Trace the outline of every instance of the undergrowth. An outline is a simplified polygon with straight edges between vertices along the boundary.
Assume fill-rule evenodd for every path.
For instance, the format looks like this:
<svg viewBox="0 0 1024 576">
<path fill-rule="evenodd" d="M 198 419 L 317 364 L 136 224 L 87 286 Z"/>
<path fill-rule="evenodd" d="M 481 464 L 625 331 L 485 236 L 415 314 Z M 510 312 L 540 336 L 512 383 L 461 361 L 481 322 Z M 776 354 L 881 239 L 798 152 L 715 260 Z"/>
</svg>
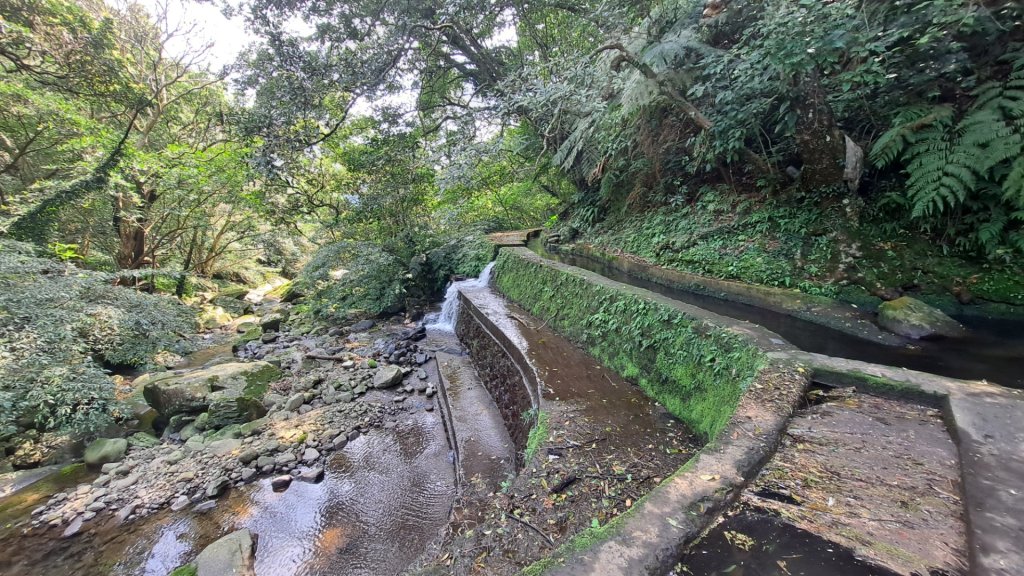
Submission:
<svg viewBox="0 0 1024 576">
<path fill-rule="evenodd" d="M 726 425 L 742 393 L 761 366 L 763 357 L 761 352 L 735 335 L 686 317 L 679 311 L 636 295 L 591 282 L 579 275 L 563 271 L 541 262 L 529 252 L 502 250 L 495 268 L 495 283 L 500 291 L 586 350 L 625 378 L 634 382 L 692 430 L 706 439 L 714 438 Z"/>
<path fill-rule="evenodd" d="M 997 253 L 986 259 L 961 254 L 886 201 L 887 195 L 866 200 L 812 197 L 764 198 L 705 188 L 692 198 L 667 199 L 663 206 L 641 211 L 617 213 L 588 231 L 582 239 L 602 249 L 630 253 L 657 265 L 713 277 L 798 290 L 810 294 L 852 299 L 860 305 L 865 297 L 882 289 L 899 289 L 941 305 L 966 291 L 982 300 L 1024 306 L 1024 272 L 1016 260 Z"/>
</svg>

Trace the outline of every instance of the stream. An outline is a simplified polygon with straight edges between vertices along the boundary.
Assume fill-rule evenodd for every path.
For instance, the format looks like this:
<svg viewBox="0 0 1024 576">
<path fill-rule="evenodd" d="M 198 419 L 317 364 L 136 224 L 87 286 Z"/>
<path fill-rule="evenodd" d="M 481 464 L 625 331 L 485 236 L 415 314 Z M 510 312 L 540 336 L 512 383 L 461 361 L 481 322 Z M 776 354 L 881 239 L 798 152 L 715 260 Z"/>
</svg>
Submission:
<svg viewBox="0 0 1024 576">
<path fill-rule="evenodd" d="M 393 423 L 358 436 L 328 460 L 322 483 L 295 482 L 284 492 L 274 492 L 268 476 L 216 500 L 216 506 L 207 512 L 165 510 L 124 525 L 112 517 L 73 538 L 61 538 L 59 529 L 23 535 L 15 524 L 27 518 L 32 509 L 55 493 L 88 483 L 96 476 L 80 466 L 65 474 L 55 469 L 51 475 L 0 500 L 0 539 L 8 546 L 0 559 L 0 574 L 52 576 L 82 575 L 165 576 L 176 567 L 192 560 L 201 549 L 227 533 L 246 527 L 259 536 L 255 562 L 257 574 L 270 576 L 398 574 L 413 565 L 439 542 L 448 523 L 455 496 L 455 477 L 443 424 L 439 412 L 425 410 L 410 398 L 412 409 L 398 414 Z M 214 345 L 187 358 L 182 367 L 197 367 L 231 357 L 230 346 Z M 391 396 L 384 391 L 369 391 L 366 401 L 391 403 Z M 439 346 L 459 346 L 452 335 L 432 339 Z"/>
<path fill-rule="evenodd" d="M 754 306 L 674 288 L 628 275 L 604 263 L 591 258 L 547 250 L 538 237 L 527 244 L 531 250 L 545 258 L 588 270 L 613 280 L 641 288 L 732 318 L 757 324 L 775 332 L 802 350 L 825 355 L 911 369 L 954 378 L 984 380 L 1011 388 L 1024 388 L 1024 324 L 1018 321 L 963 317 L 956 317 L 969 331 L 963 338 L 926 341 L 908 341 L 906 345 L 894 347 L 868 341 L 822 325 Z"/>
</svg>

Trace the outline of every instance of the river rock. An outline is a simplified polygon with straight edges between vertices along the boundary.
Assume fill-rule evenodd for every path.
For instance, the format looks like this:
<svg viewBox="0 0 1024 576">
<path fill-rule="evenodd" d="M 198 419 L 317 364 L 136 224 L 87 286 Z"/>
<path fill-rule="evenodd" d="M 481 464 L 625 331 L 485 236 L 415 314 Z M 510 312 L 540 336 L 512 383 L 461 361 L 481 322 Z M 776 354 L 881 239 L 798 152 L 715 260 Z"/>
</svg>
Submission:
<svg viewBox="0 0 1024 576">
<path fill-rule="evenodd" d="M 205 548 L 196 559 L 196 576 L 255 576 L 254 561 L 256 543 L 250 530 L 244 529 L 227 535 Z"/>
<path fill-rule="evenodd" d="M 127 441 L 130 446 L 141 448 L 150 448 L 160 444 L 160 440 L 154 436 L 150 434 L 139 432 L 128 437 Z"/>
<path fill-rule="evenodd" d="M 246 467 L 248 468 L 243 468 L 240 472 L 240 479 L 244 482 L 248 481 L 254 477 L 257 473 L 257 469 Z"/>
<path fill-rule="evenodd" d="M 278 492 L 286 490 L 290 485 L 293 479 L 291 475 L 282 475 L 276 477 L 271 480 L 271 486 L 274 491 Z"/>
<path fill-rule="evenodd" d="M 236 362 L 227 363 L 147 382 L 142 390 L 146 401 L 165 418 L 184 413 L 197 413 L 205 411 L 209 407 L 211 393 L 223 390 L 234 390 L 249 397 L 260 398 L 266 391 L 267 385 L 281 376 L 281 371 L 269 363 L 259 361 L 250 363 Z"/>
<path fill-rule="evenodd" d="M 223 476 L 215 479 L 208 484 L 205 492 L 207 497 L 212 499 L 220 496 L 229 488 L 231 483 L 228 478 Z"/>
<path fill-rule="evenodd" d="M 897 334 L 914 339 L 922 339 L 936 337 L 956 337 L 962 335 L 964 329 L 959 323 L 939 310 L 911 297 L 904 296 L 894 300 L 882 303 L 878 309 L 878 321 L 881 326 Z"/>
<path fill-rule="evenodd" d="M 302 461 L 308 463 L 314 462 L 320 458 L 320 453 L 314 448 L 306 448 L 304 452 L 302 457 Z"/>
<path fill-rule="evenodd" d="M 318 467 L 311 468 L 304 470 L 299 474 L 298 479 L 301 481 L 311 483 L 318 483 L 323 480 L 325 473 L 324 468 L 318 466 Z"/>
<path fill-rule="evenodd" d="M 373 378 L 373 384 L 374 388 L 383 389 L 394 387 L 402 381 L 403 374 L 400 366 L 391 365 L 379 367 Z"/>
<path fill-rule="evenodd" d="M 294 394 L 287 400 L 283 406 L 283 411 L 293 411 L 298 409 L 305 401 L 305 395 L 301 393 Z"/>
<path fill-rule="evenodd" d="M 242 441 L 238 439 L 226 438 L 227 439 L 216 440 L 208 444 L 205 448 L 207 452 L 219 456 L 223 456 L 241 448 L 242 444 Z"/>
<path fill-rule="evenodd" d="M 109 439 L 98 439 L 89 444 L 85 451 L 84 458 L 86 465 L 92 468 L 100 467 L 106 464 L 120 462 L 124 457 L 128 447 L 128 441 L 123 438 L 113 438 Z"/>
<path fill-rule="evenodd" d="M 219 428 L 233 424 L 243 424 L 261 418 L 268 412 L 263 404 L 261 395 L 257 396 L 247 394 L 244 390 L 234 389 L 229 389 L 211 393 L 209 397 L 209 405 L 208 412 L 209 416 L 208 425 L 212 428 Z"/>
<path fill-rule="evenodd" d="M 190 501 L 188 497 L 184 495 L 180 495 L 174 500 L 170 506 L 171 511 L 179 511 L 183 509 L 189 505 Z"/>
<path fill-rule="evenodd" d="M 133 486 L 139 481 L 139 474 L 132 474 L 120 479 L 112 481 L 109 485 L 111 489 L 118 490 L 122 490 Z"/>
<path fill-rule="evenodd" d="M 356 323 L 351 326 L 351 332 L 364 332 L 371 329 L 375 326 L 375 322 L 370 319 L 366 319 Z"/>
<path fill-rule="evenodd" d="M 82 517 L 76 517 L 66 528 L 63 533 L 63 537 L 66 538 L 76 535 L 81 529 L 84 521 Z"/>
<path fill-rule="evenodd" d="M 260 324 L 261 329 L 265 332 L 275 332 L 280 331 L 282 323 L 284 320 L 284 315 L 277 313 L 271 313 L 266 315 L 261 319 Z"/>
</svg>

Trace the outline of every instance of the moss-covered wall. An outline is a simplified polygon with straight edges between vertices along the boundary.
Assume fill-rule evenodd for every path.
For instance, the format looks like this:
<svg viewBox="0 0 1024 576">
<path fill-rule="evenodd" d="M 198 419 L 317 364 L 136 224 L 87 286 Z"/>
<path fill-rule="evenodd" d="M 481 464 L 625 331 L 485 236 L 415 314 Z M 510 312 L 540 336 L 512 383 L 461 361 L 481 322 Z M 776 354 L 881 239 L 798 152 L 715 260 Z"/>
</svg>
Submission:
<svg viewBox="0 0 1024 576">
<path fill-rule="evenodd" d="M 760 350 L 736 334 L 684 314 L 678 309 L 628 290 L 620 289 L 610 282 L 602 282 L 545 261 L 523 249 L 502 249 L 494 271 L 494 282 L 499 291 L 543 320 L 625 378 L 637 383 L 643 390 L 696 432 L 710 439 L 724 428 L 742 393 L 764 363 L 765 357 Z"/>
</svg>

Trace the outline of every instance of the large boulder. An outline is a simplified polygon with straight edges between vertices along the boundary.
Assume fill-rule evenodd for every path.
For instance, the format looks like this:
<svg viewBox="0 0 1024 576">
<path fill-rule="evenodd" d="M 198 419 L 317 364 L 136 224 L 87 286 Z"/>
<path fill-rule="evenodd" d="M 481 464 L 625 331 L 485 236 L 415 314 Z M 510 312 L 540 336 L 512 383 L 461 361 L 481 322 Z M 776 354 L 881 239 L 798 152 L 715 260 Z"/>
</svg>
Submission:
<svg viewBox="0 0 1024 576">
<path fill-rule="evenodd" d="M 211 303 L 213 306 L 221 308 L 229 313 L 233 316 L 241 316 L 253 313 L 253 306 L 249 302 L 229 297 L 220 296 L 213 299 Z"/>
<path fill-rule="evenodd" d="M 268 389 L 269 384 L 281 376 L 281 372 L 277 367 L 265 362 L 231 362 L 181 374 L 149 380 L 143 385 L 143 394 L 147 402 L 165 418 L 184 413 L 198 413 L 207 411 L 212 400 L 221 400 L 223 409 L 229 408 L 228 395 L 210 396 L 216 392 L 229 390 L 237 394 L 229 397 L 236 398 L 242 396 L 255 399 L 261 399 Z M 255 418 L 261 417 L 258 413 Z"/>
<path fill-rule="evenodd" d="M 256 541 L 250 531 L 245 528 L 225 536 L 206 547 L 197 557 L 195 563 L 197 576 L 255 576 L 254 561 L 256 546 Z"/>
<path fill-rule="evenodd" d="M 271 313 L 264 316 L 260 321 L 260 326 L 262 330 L 266 332 L 273 331 L 280 331 L 281 326 L 285 319 L 284 315 L 277 313 Z"/>
<path fill-rule="evenodd" d="M 962 325 L 939 310 L 911 297 L 904 296 L 893 300 L 881 303 L 878 310 L 878 322 L 882 327 L 895 333 L 913 339 L 922 339 L 938 337 L 956 337 L 962 335 L 964 329 Z"/>
<path fill-rule="evenodd" d="M 373 378 L 373 386 L 378 389 L 389 388 L 393 387 L 401 383 L 403 376 L 400 366 L 390 365 L 379 367 Z"/>
<path fill-rule="evenodd" d="M 99 468 L 108 463 L 120 462 L 124 457 L 128 447 L 128 441 L 123 438 L 102 439 L 102 438 L 94 441 L 87 446 L 84 455 L 84 463 L 91 468 Z"/>
<path fill-rule="evenodd" d="M 198 316 L 198 320 L 201 328 L 205 330 L 209 330 L 223 326 L 231 323 L 233 319 L 231 314 L 221 307 L 212 305 L 203 305 L 201 310 Z"/>
<path fill-rule="evenodd" d="M 266 415 L 267 411 L 262 402 L 262 396 L 248 395 L 243 390 L 235 389 L 212 392 L 209 397 L 208 424 L 209 428 L 220 428 L 233 424 L 243 424 L 261 418 Z"/>
</svg>

